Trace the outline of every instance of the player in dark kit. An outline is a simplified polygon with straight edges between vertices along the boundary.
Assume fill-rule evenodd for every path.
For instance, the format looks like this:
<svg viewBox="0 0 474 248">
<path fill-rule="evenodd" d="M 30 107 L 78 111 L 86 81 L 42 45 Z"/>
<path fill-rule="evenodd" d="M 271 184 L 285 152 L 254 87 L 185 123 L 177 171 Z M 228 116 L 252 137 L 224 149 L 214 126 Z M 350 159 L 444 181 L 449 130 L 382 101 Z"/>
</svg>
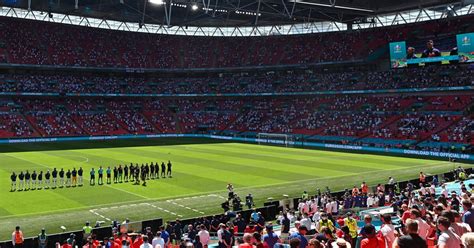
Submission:
<svg viewBox="0 0 474 248">
<path fill-rule="evenodd" d="M 71 187 L 71 174 L 72 174 L 70 170 L 69 169 L 66 173 L 66 184 L 65 182 L 66 187 Z"/>
<path fill-rule="evenodd" d="M 424 58 L 433 57 L 437 57 L 441 56 L 441 52 L 436 48 L 435 49 L 433 40 L 430 40 L 426 43 L 427 47 L 423 52 L 421 57 Z"/>
<path fill-rule="evenodd" d="M 151 162 L 150 167 L 150 178 L 153 179 L 155 178 L 155 168 L 153 162 Z"/>
<path fill-rule="evenodd" d="M 157 179 L 159 179 L 159 164 L 160 163 L 156 162 L 154 168 L 155 166 L 155 176 L 153 176 Z"/>
<path fill-rule="evenodd" d="M 140 172 L 137 165 L 135 168 L 134 166 L 134 179 L 135 183 L 133 184 L 138 185 L 140 184 L 140 178 L 139 180 L 140 174 Z"/>
<path fill-rule="evenodd" d="M 64 177 L 65 173 L 62 167 L 61 170 L 59 172 L 59 188 L 63 188 L 64 186 Z"/>
<path fill-rule="evenodd" d="M 28 190 L 30 189 L 30 183 L 31 175 L 28 170 L 27 170 L 25 174 L 25 189 Z"/>
<path fill-rule="evenodd" d="M 167 166 L 167 173 L 168 177 L 172 178 L 170 177 L 172 177 L 172 164 L 169 160 Z"/>
<path fill-rule="evenodd" d="M 78 186 L 83 186 L 83 170 L 81 166 L 78 171 Z"/>
<path fill-rule="evenodd" d="M 56 188 L 57 186 L 57 179 L 58 173 L 55 167 L 52 172 L 52 180 L 53 184 L 52 188 Z"/>
<path fill-rule="evenodd" d="M 119 165 L 118 170 L 118 180 L 121 184 L 123 181 L 123 169 L 121 165 Z"/>
<path fill-rule="evenodd" d="M 39 190 L 43 188 L 43 173 L 41 170 L 39 174 L 38 174 L 37 189 Z"/>
<path fill-rule="evenodd" d="M 45 175 L 45 188 L 49 188 L 50 186 L 50 182 L 51 174 L 49 170 L 48 169 Z"/>
<path fill-rule="evenodd" d="M 113 181 L 114 183 L 118 183 L 118 170 L 116 166 L 115 166 L 113 170 Z"/>
<path fill-rule="evenodd" d="M 146 170 L 142 170 L 141 177 L 142 182 L 143 180 L 142 186 L 146 186 L 146 180 L 147 174 L 148 174 Z"/>
<path fill-rule="evenodd" d="M 124 181 L 127 182 L 128 182 L 128 170 L 129 172 L 128 167 L 126 164 L 123 169 L 124 173 Z"/>
<path fill-rule="evenodd" d="M 36 172 L 35 169 L 31 175 L 31 179 L 32 183 L 31 189 L 34 190 L 36 189 L 37 172 L 36 174 Z"/>
<path fill-rule="evenodd" d="M 161 165 L 161 176 L 162 178 L 166 177 L 165 170 L 166 170 L 166 166 L 164 162 L 162 162 Z"/>
<path fill-rule="evenodd" d="M 129 180 L 132 182 L 134 182 L 135 176 L 135 168 L 132 163 L 129 168 L 130 172 L 129 176 Z"/>
<path fill-rule="evenodd" d="M 150 169 L 148 164 L 147 162 L 144 168 L 147 181 L 149 179 L 149 175 Z"/>
<path fill-rule="evenodd" d="M 10 178 L 11 178 L 11 192 L 16 191 L 16 184 L 17 176 L 14 171 L 13 173 L 12 171 L 12 174 Z"/>
<path fill-rule="evenodd" d="M 19 184 L 18 191 L 23 191 L 24 189 L 24 173 L 21 171 L 19 175 L 18 174 Z"/>
</svg>

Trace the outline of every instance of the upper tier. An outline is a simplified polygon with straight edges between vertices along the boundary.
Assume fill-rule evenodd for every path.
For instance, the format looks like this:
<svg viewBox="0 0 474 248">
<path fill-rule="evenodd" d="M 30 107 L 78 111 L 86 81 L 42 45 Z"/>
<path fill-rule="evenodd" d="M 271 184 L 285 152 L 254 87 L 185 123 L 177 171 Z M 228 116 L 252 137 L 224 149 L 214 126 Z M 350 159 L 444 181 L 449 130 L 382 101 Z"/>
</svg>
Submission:
<svg viewBox="0 0 474 248">
<path fill-rule="evenodd" d="M 342 61 L 367 58 L 370 53 L 394 40 L 418 40 L 442 37 L 446 33 L 453 34 L 474 31 L 474 25 L 465 25 L 473 22 L 474 15 L 450 19 L 445 19 L 414 24 L 354 31 L 338 32 L 291 36 L 246 37 L 199 37 L 145 34 L 141 33 L 109 30 L 4 17 L 0 17 L 0 28 L 3 32 L 0 36 L 0 63 L 100 67 L 161 68 L 213 68 L 267 65 L 284 65 Z"/>
</svg>

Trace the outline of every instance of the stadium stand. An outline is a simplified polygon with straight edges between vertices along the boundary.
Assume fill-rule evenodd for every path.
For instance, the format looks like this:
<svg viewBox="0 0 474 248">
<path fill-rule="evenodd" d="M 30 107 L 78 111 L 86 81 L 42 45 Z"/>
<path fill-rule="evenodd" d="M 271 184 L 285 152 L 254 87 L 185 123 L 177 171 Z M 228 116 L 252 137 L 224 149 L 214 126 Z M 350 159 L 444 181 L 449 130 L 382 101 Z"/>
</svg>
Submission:
<svg viewBox="0 0 474 248">
<path fill-rule="evenodd" d="M 474 66 L 457 64 L 389 70 L 381 69 L 341 69 L 311 68 L 303 70 L 253 70 L 262 66 L 307 65 L 322 63 L 366 61 L 376 50 L 385 49 L 389 41 L 407 40 L 419 50 L 423 49 L 426 39 L 433 39 L 440 48 L 452 49 L 455 45 L 447 36 L 457 33 L 474 31 L 474 15 L 443 20 L 363 30 L 306 35 L 255 37 L 185 37 L 104 30 L 77 26 L 1 17 L 0 64 L 27 66 L 28 69 L 0 70 L 0 139 L 39 137 L 204 133 L 254 137 L 259 133 L 293 134 L 299 140 L 328 143 L 454 152 L 474 154 Z M 458 180 L 458 194 L 452 194 L 443 188 L 437 177 L 400 183 L 398 188 L 392 183 L 367 190 L 365 184 L 337 194 L 319 192 L 303 199 L 296 199 L 294 209 L 276 216 L 275 229 L 281 239 L 319 232 L 310 243 L 337 241 L 357 247 L 362 243 L 378 242 L 375 234 L 358 238 L 357 232 L 369 223 L 361 220 L 366 216 L 346 214 L 363 209 L 375 214 L 373 225 L 390 227 L 380 235 L 385 235 L 387 244 L 394 243 L 394 227 L 388 219 L 382 221 L 378 213 L 390 206 L 395 225 L 411 226 L 409 219 L 415 219 L 429 231 L 422 234 L 429 248 L 434 246 L 437 220 L 439 227 L 446 224 L 440 216 L 448 217 L 447 228 L 441 227 L 441 236 L 453 231 L 458 236 L 471 235 L 474 222 L 469 214 L 459 219 L 461 211 L 472 212 L 472 184 L 463 183 L 466 171 L 457 170 L 444 179 Z M 165 224 L 162 231 L 171 235 L 175 242 L 160 248 L 207 247 L 197 239 L 181 241 L 181 233 L 186 237 L 201 236 L 195 231 L 190 231 L 184 224 L 190 224 L 195 228 L 202 225 L 214 235 L 226 235 L 228 230 L 234 237 L 256 233 L 272 233 L 267 217 L 257 211 L 246 211 L 236 219 L 222 215 Z M 126 73 L 112 68 L 171 69 L 222 69 L 242 66 L 246 72 L 210 72 L 193 75 L 187 72 L 164 73 Z M 138 248 L 145 242 L 139 235 L 120 235 L 114 230 L 113 247 L 121 247 L 123 240 Z M 88 247 L 97 247 L 106 236 L 95 233 L 87 241 L 91 243 Z M 354 216 L 357 226 L 345 233 L 341 229 L 351 220 Z M 147 239 L 153 241 L 158 225 L 146 232 Z M 271 247 L 282 240 L 264 239 L 264 246 Z M 310 215 L 315 225 L 304 226 Z M 328 214 L 333 228 L 322 217 Z M 47 65 L 66 70 L 53 71 Z M 419 219 L 419 211 L 425 220 Z M 321 225 L 328 225 L 329 231 Z"/>
</svg>

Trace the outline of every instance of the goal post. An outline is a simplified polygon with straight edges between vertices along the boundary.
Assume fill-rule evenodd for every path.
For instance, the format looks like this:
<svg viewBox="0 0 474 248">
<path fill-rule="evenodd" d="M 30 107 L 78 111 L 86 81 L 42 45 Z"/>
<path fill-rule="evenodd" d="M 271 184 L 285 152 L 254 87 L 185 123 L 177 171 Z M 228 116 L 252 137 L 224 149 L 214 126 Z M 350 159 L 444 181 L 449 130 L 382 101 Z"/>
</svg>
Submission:
<svg viewBox="0 0 474 248">
<path fill-rule="evenodd" d="M 289 146 L 293 146 L 295 142 L 294 135 L 288 134 L 267 133 L 257 133 L 257 143 L 260 144 L 270 144 L 283 145 L 287 147 Z"/>
</svg>

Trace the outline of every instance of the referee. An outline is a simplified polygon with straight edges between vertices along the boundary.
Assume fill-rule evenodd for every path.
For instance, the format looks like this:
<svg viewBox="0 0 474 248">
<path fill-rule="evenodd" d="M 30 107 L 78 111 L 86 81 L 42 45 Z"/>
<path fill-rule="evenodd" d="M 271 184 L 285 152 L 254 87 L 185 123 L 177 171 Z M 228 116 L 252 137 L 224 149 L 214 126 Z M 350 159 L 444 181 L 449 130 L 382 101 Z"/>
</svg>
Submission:
<svg viewBox="0 0 474 248">
<path fill-rule="evenodd" d="M 14 171 L 13 173 L 12 171 L 11 180 L 11 192 L 16 191 L 16 184 L 17 176 Z"/>
</svg>

